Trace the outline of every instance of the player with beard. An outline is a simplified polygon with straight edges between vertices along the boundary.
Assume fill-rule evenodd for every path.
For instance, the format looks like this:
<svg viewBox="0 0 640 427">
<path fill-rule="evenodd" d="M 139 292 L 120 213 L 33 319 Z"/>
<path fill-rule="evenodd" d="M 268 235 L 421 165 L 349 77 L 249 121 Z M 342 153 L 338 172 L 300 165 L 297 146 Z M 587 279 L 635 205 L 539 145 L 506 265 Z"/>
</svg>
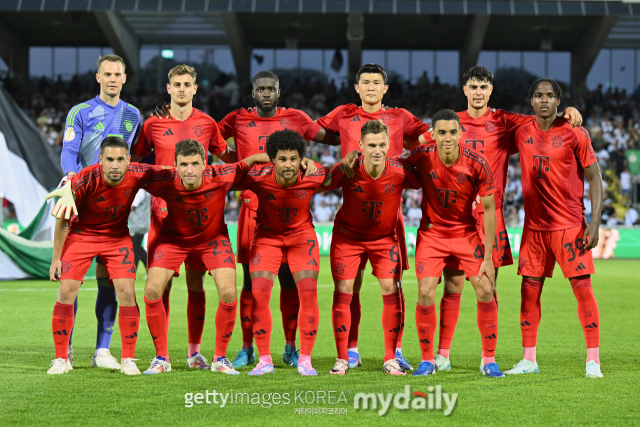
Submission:
<svg viewBox="0 0 640 427">
<path fill-rule="evenodd" d="M 220 134 L 217 124 L 210 116 L 193 107 L 193 97 L 197 94 L 196 73 L 194 68 L 183 64 L 172 68 L 168 74 L 167 92 L 171 95 L 171 112 L 167 120 L 152 116 L 145 121 L 137 143 L 131 149 L 133 161 L 139 161 L 154 151 L 155 164 L 169 166 L 176 164 L 174 157 L 176 144 L 180 141 L 188 139 L 197 140 L 204 148 L 205 152 L 211 152 L 227 164 L 237 160 L 236 153 L 226 143 Z M 204 280 L 207 269 L 196 254 L 192 254 L 187 257 L 185 264 L 185 274 L 188 293 L 187 305 L 188 341 L 187 368 L 210 369 L 207 359 L 199 352 L 205 322 L 206 306 L 206 294 L 204 288 Z M 148 239 L 148 248 L 154 247 L 168 213 L 166 201 L 159 197 L 152 197 L 151 222 Z M 166 315 L 168 329 L 170 309 L 169 300 L 172 282 L 171 277 L 163 295 L 163 305 Z M 149 253 L 149 266 L 153 254 Z"/>
<path fill-rule="evenodd" d="M 418 145 L 418 137 L 429 130 L 429 126 L 403 108 L 388 108 L 382 105 L 382 100 L 389 87 L 386 69 L 377 64 L 366 64 L 357 72 L 355 88 L 362 102 L 360 106 L 349 104 L 338 107 L 316 122 L 323 127 L 340 135 L 341 150 L 343 158 L 342 165 L 347 177 L 354 177 L 353 166 L 356 158 L 352 151 L 361 152 L 359 145 L 362 125 L 370 120 L 380 120 L 388 127 L 389 139 L 388 157 L 394 157 L 402 154 L 404 148 L 409 149 Z M 350 303 L 351 321 L 348 348 L 350 368 L 356 368 L 362 364 L 357 346 L 359 327 L 361 316 L 360 293 L 367 257 L 363 256 L 353 288 L 353 296 Z M 409 269 L 402 211 L 398 210 L 398 237 L 403 270 Z M 403 370 L 413 369 L 402 355 L 401 346 L 404 327 L 403 319 L 396 349 L 396 358 Z M 404 316 L 404 297 L 402 297 L 402 312 Z"/>
<path fill-rule="evenodd" d="M 495 179 L 496 235 L 493 240 L 492 258 L 496 273 L 496 282 L 500 266 L 513 265 L 513 260 L 504 217 L 503 207 L 509 161 L 509 156 L 514 153 L 512 138 L 514 132 L 521 126 L 534 120 L 535 116 L 518 114 L 488 107 L 488 103 L 493 90 L 493 75 L 487 68 L 480 66 L 473 66 L 463 74 L 463 90 L 468 102 L 467 110 L 455 113 L 460 117 L 460 143 L 480 153 L 486 157 Z M 449 354 L 460 311 L 460 300 L 465 281 L 464 271 L 460 270 L 455 263 L 448 263 L 445 269 L 445 279 L 444 292 L 440 306 L 440 321 L 438 350 L 435 361 L 437 370 L 446 371 L 451 369 Z M 484 211 L 481 203 L 476 198 L 477 206 L 474 213 L 481 238 L 484 239 Z M 565 118 L 571 122 L 573 126 L 579 126 L 583 120 L 576 108 L 568 107 L 564 113 Z M 429 132 L 420 137 L 420 142 L 435 143 Z M 496 291 L 496 305 L 498 300 Z"/>
</svg>

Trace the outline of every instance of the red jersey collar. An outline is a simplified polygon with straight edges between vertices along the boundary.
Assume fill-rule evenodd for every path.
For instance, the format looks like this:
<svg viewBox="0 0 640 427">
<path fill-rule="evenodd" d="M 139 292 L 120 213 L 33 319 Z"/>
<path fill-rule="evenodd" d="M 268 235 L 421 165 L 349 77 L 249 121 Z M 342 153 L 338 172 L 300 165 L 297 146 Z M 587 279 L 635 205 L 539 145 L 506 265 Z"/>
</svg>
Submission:
<svg viewBox="0 0 640 427">
<path fill-rule="evenodd" d="M 487 111 L 480 117 L 476 119 L 475 119 L 469 115 L 468 110 L 468 109 L 464 111 L 464 113 L 467 117 L 468 118 L 472 120 L 477 120 L 482 119 L 488 117 L 491 113 L 492 111 L 491 106 L 490 108 L 487 104 Z"/>
<path fill-rule="evenodd" d="M 364 156 L 360 156 L 360 169 L 364 176 L 371 180 L 376 181 L 381 178 L 386 174 L 388 167 L 389 163 L 389 159 L 387 156 L 385 159 L 385 166 L 382 172 L 378 178 L 372 178 L 367 171 L 364 163 L 365 161 Z"/>
<path fill-rule="evenodd" d="M 538 123 L 534 116 L 533 125 L 537 132 L 544 134 L 547 132 L 552 131 L 558 128 L 569 122 L 561 115 L 558 115 L 556 119 L 548 131 L 542 131 Z"/>
<path fill-rule="evenodd" d="M 197 109 L 192 107 L 192 112 L 188 118 L 184 120 L 184 121 L 188 120 L 192 118 L 196 111 L 196 110 Z M 176 121 L 181 121 L 172 116 L 172 115 L 170 111 L 168 111 L 170 117 L 169 118 Z"/>
<path fill-rule="evenodd" d="M 449 166 L 445 165 L 441 158 L 440 157 L 437 149 L 434 151 L 436 156 L 438 160 L 445 168 L 449 168 L 455 166 L 460 160 L 462 156 L 462 147 L 459 143 L 458 146 L 458 154 L 459 154 L 456 160 Z"/>
</svg>

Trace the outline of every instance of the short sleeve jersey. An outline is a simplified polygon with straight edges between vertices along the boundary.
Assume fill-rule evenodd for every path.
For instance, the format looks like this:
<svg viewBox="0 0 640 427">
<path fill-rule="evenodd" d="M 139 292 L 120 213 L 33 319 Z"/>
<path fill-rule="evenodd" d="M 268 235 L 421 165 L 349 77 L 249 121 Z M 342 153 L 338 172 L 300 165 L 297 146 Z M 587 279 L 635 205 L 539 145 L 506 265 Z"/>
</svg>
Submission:
<svg viewBox="0 0 640 427">
<path fill-rule="evenodd" d="M 504 202 L 504 191 L 506 187 L 508 168 L 508 157 L 516 152 L 513 142 L 513 132 L 519 127 L 533 120 L 534 116 L 522 115 L 498 109 L 494 111 L 489 107 L 481 118 L 472 118 L 467 111 L 457 112 L 461 123 L 461 135 L 459 143 L 475 150 L 486 157 L 494 175 L 496 188 L 495 197 L 495 203 L 496 209 L 502 209 Z M 429 132 L 423 135 L 428 142 L 435 142 Z M 484 211 L 481 204 L 476 209 L 480 212 Z"/>
<path fill-rule="evenodd" d="M 131 162 L 128 167 L 123 179 L 117 186 L 111 186 L 105 181 L 102 166 L 97 164 L 85 168 L 70 179 L 73 191 L 75 192 L 78 215 L 72 218 L 70 231 L 83 235 L 112 238 L 127 237 L 129 233 L 127 224 L 133 201 L 138 190 L 146 184 L 153 175 L 154 171 L 161 171 L 161 167 L 142 164 Z"/>
<path fill-rule="evenodd" d="M 584 169 L 597 161 L 588 132 L 582 127 L 573 128 L 564 118 L 559 117 L 549 131 L 543 132 L 535 120 L 519 128 L 515 134 L 515 142 L 520 153 L 525 215 L 525 227 L 545 231 L 566 229 L 585 224 L 583 199 L 584 187 Z"/>
<path fill-rule="evenodd" d="M 220 134 L 216 121 L 200 110 L 194 108 L 190 117 L 183 121 L 176 120 L 172 116 L 168 119 L 160 119 L 154 116 L 145 121 L 137 142 L 132 146 L 131 153 L 146 157 L 153 149 L 155 153 L 155 161 L 157 165 L 173 166 L 175 162 L 175 146 L 179 141 L 187 139 L 194 139 L 200 142 L 206 151 L 216 155 L 226 150 L 227 144 Z"/>
<path fill-rule="evenodd" d="M 495 181 L 487 159 L 481 154 L 467 147 L 459 145 L 459 156 L 451 166 L 447 167 L 440 158 L 435 144 L 429 144 L 413 148 L 408 159 L 409 163 L 417 169 L 423 189 L 422 212 L 423 214 L 419 228 L 424 231 L 428 230 L 444 238 L 453 238 L 462 237 L 477 231 L 472 205 L 476 196 L 485 197 L 495 193 Z"/>
<path fill-rule="evenodd" d="M 313 195 L 323 182 L 329 171 L 316 163 L 317 170 L 313 175 L 305 176 L 303 171 L 299 171 L 297 183 L 286 188 L 281 187 L 276 180 L 275 168 L 272 164 L 256 165 L 250 169 L 240 182 L 239 187 L 254 192 L 257 196 L 259 203 L 257 225 L 257 229 L 264 230 L 270 233 L 280 235 L 294 235 L 314 228 L 310 208 L 310 203 Z"/>
<path fill-rule="evenodd" d="M 326 116 L 318 119 L 317 123 L 323 127 L 340 135 L 341 151 L 342 158 L 354 150 L 361 151 L 359 147 L 362 126 L 368 121 L 379 120 L 388 126 L 390 146 L 388 153 L 388 157 L 395 157 L 403 154 L 403 139 L 417 140 L 420 135 L 428 131 L 429 125 L 423 122 L 403 108 L 382 108 L 374 113 L 368 113 L 354 104 L 347 104 L 336 108 Z"/>
<path fill-rule="evenodd" d="M 187 190 L 184 186 L 180 177 L 175 169 L 168 169 L 156 172 L 147 185 L 146 190 L 153 195 L 164 199 L 168 208 L 168 215 L 163 223 L 161 234 L 171 236 L 182 245 L 197 245 L 208 241 L 221 234 L 228 235 L 227 227 L 224 221 L 224 209 L 227 192 L 249 168 L 243 161 L 233 164 L 206 166 L 203 172 L 201 186 L 195 190 Z"/>
<path fill-rule="evenodd" d="M 346 237 L 360 241 L 372 241 L 395 235 L 399 208 L 402 198 L 402 191 L 407 188 L 416 189 L 421 188 L 420 180 L 414 168 L 404 159 L 387 158 L 383 172 L 378 178 L 374 179 L 368 173 L 365 167 L 364 157 L 360 156 L 354 166 L 354 177 L 348 178 L 341 170 L 340 165 L 336 165 L 332 170 L 332 183 L 325 189 L 330 190 L 342 187 L 343 191 L 343 203 L 335 218 L 334 227 L 340 230 Z"/>
</svg>

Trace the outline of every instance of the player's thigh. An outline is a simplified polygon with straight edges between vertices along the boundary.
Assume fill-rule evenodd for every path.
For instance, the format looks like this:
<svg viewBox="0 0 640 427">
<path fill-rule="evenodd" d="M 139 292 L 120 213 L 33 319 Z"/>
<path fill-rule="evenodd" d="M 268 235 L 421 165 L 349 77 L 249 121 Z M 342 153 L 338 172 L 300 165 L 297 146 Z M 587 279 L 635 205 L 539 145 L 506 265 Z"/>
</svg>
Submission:
<svg viewBox="0 0 640 427">
<path fill-rule="evenodd" d="M 434 277 L 425 277 L 418 279 L 418 303 L 422 306 L 429 306 L 435 303 L 435 296 L 436 288 L 441 279 L 439 275 Z"/>
<path fill-rule="evenodd" d="M 135 285 L 135 279 L 127 278 L 123 279 L 113 279 L 113 282 L 116 292 L 120 306 L 127 307 L 136 306 Z"/>
<path fill-rule="evenodd" d="M 335 234 L 331 244 L 330 255 L 331 271 L 334 282 L 343 281 L 350 281 L 352 284 L 352 291 L 356 291 L 354 284 L 356 283 L 359 270 L 361 263 L 364 257 L 366 264 L 366 250 L 362 245 Z M 362 282 L 359 283 L 361 288 Z"/>
<path fill-rule="evenodd" d="M 209 272 L 213 278 L 217 288 L 220 300 L 225 303 L 231 303 L 237 299 L 236 280 L 236 272 L 235 268 L 218 268 Z"/>
<path fill-rule="evenodd" d="M 354 281 L 353 293 L 360 293 L 362 288 L 365 274 L 365 270 L 364 267 L 358 269 L 358 271 L 356 277 Z M 366 265 L 366 260 L 365 262 L 365 267 Z M 362 263 L 361 266 L 362 267 Z"/>
<path fill-rule="evenodd" d="M 586 275 L 590 275 L 595 273 L 592 252 L 585 250 L 585 243 L 583 238 L 586 227 L 579 226 L 568 229 L 549 232 L 550 236 L 550 244 L 555 257 L 562 270 L 564 277 L 569 278 Z"/>
<path fill-rule="evenodd" d="M 528 229 L 530 228 L 524 227 L 519 252 L 518 275 L 533 277 L 552 277 L 555 264 L 555 257 L 549 242 L 547 232 Z"/>
<path fill-rule="evenodd" d="M 96 278 L 109 278 L 109 273 L 105 264 L 100 257 L 95 257 L 96 262 L 96 266 L 95 270 Z"/>
<path fill-rule="evenodd" d="M 60 279 L 60 286 L 58 295 L 57 302 L 61 304 L 73 304 L 78 294 L 81 284 L 81 280 L 65 279 Z"/>
<path fill-rule="evenodd" d="M 402 276 L 402 257 L 397 240 L 391 237 L 365 243 L 366 251 L 371 264 L 374 276 L 379 279 L 389 279 L 399 281 Z"/>
<path fill-rule="evenodd" d="M 270 281 L 274 281 L 282 263 L 283 253 L 283 243 L 282 238 L 272 236 L 255 234 L 252 240 L 249 267 L 252 280 L 256 277 L 253 273 L 260 272 L 268 272 L 273 273 L 268 277 L 273 277 Z"/>
<path fill-rule="evenodd" d="M 119 279 L 136 279 L 136 267 L 134 263 L 135 256 L 131 239 L 128 236 L 120 239 L 112 239 L 102 242 L 98 246 L 98 254 L 104 263 L 112 280 Z"/>
<path fill-rule="evenodd" d="M 187 289 L 190 291 L 200 292 L 204 290 L 204 282 L 206 271 L 199 269 L 187 269 L 185 265 L 185 276 Z M 199 261 L 203 268 L 204 266 L 203 261 Z"/>
<path fill-rule="evenodd" d="M 290 268 L 296 283 L 300 280 L 296 278 L 296 272 L 309 271 L 316 271 L 316 279 L 319 268 L 320 261 L 318 244 L 315 231 L 311 231 L 285 240 L 286 245 L 285 250 Z"/>
<path fill-rule="evenodd" d="M 282 289 L 296 289 L 296 284 L 290 269 L 289 264 L 284 262 L 284 256 L 283 258 L 283 262 L 280 267 L 278 273 L 278 280 Z"/>
<path fill-rule="evenodd" d="M 416 273 L 418 280 L 423 278 L 434 277 L 440 278 L 443 270 L 449 259 L 452 251 L 450 239 L 445 238 L 435 235 L 431 232 L 426 232 L 418 230 L 415 259 Z"/>
<path fill-rule="evenodd" d="M 158 267 L 150 267 L 147 274 L 147 280 L 145 286 L 145 297 L 150 300 L 156 300 L 163 296 L 166 286 L 175 274 L 175 270 Z"/>
<path fill-rule="evenodd" d="M 89 240 L 68 236 L 63 246 L 61 253 L 61 263 L 60 280 L 71 280 L 82 281 L 91 264 L 92 260 L 97 254 L 95 247 Z"/>
<path fill-rule="evenodd" d="M 446 268 L 443 270 L 444 284 L 444 292 L 447 294 L 458 294 L 462 293 L 464 287 L 465 281 L 465 273 L 463 270 L 455 269 L 450 269 Z"/>
</svg>

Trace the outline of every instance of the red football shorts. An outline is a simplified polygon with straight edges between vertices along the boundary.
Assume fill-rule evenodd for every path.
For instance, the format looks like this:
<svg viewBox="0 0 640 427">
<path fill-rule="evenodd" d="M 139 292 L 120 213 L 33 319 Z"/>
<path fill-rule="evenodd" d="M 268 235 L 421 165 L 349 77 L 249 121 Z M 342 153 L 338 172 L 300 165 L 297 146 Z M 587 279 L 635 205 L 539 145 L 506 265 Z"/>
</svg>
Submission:
<svg viewBox="0 0 640 427">
<path fill-rule="evenodd" d="M 426 277 L 440 277 L 444 268 L 451 268 L 446 265 L 456 265 L 452 268 L 463 270 L 467 278 L 478 274 L 482 262 L 484 257 L 484 253 L 481 240 L 477 233 L 472 233 L 463 237 L 453 238 L 445 238 L 428 231 L 419 230 L 418 231 L 415 260 L 417 277 L 419 279 Z"/>
<path fill-rule="evenodd" d="M 82 281 L 94 257 L 99 256 L 106 267 L 111 279 L 136 279 L 136 267 L 134 263 L 134 254 L 132 241 L 129 236 L 114 238 L 91 236 L 83 236 L 72 231 L 68 235 L 63 246 L 61 257 L 62 262 L 61 279 Z"/>
<path fill-rule="evenodd" d="M 173 237 L 162 234 L 155 240 L 154 246 L 149 246 L 149 268 L 158 267 L 175 271 L 174 277 L 178 277 L 180 267 L 185 260 L 190 259 L 193 270 L 204 271 L 209 271 L 221 268 L 231 268 L 235 269 L 235 261 L 233 249 L 228 237 L 224 235 L 220 235 L 209 241 L 198 245 L 187 247 L 180 242 L 180 240 Z"/>
<path fill-rule="evenodd" d="M 251 241 L 256 229 L 257 211 L 251 208 L 242 200 L 242 201 L 239 213 L 237 235 L 237 262 L 243 264 L 248 264 L 250 261 L 250 249 Z"/>
<path fill-rule="evenodd" d="M 398 214 L 398 220 L 396 226 L 396 234 L 398 238 L 397 244 L 398 248 L 397 250 L 400 255 L 401 259 L 401 270 L 408 270 L 410 267 L 407 250 L 405 232 L 404 221 L 402 211 L 400 206 Z M 365 253 L 361 258 L 361 262 L 359 266 L 359 270 L 365 270 L 368 259 L 368 255 Z"/>
<path fill-rule="evenodd" d="M 152 197 L 151 210 L 151 218 L 150 227 L 147 240 L 147 248 L 152 248 L 161 234 L 161 230 L 165 219 L 168 215 L 166 202 L 162 198 L 156 197 Z M 185 261 L 185 270 L 207 271 L 207 269 L 203 267 L 202 261 L 195 255 L 190 254 Z M 148 265 L 151 266 L 153 262 L 152 257 L 152 252 L 148 250 Z"/>
<path fill-rule="evenodd" d="M 258 229 L 254 235 L 251 243 L 250 262 L 249 266 L 251 273 L 258 271 L 269 271 L 277 275 L 281 264 L 285 255 L 289 265 L 292 274 L 298 271 L 310 270 L 319 271 L 319 249 L 316 234 L 313 229 L 306 230 L 302 232 L 284 236 L 267 233 L 262 230 Z"/>
<path fill-rule="evenodd" d="M 495 268 L 514 264 L 504 217 L 504 213 L 502 209 L 496 209 L 496 234 L 493 245 L 492 259 Z M 484 231 L 484 212 L 478 212 L 473 215 L 476 216 L 478 233 L 483 244 L 485 240 Z"/>
<path fill-rule="evenodd" d="M 330 250 L 331 268 L 334 281 L 355 279 L 363 258 L 370 260 L 373 270 L 373 275 L 379 279 L 400 279 L 402 275 L 401 251 L 397 240 L 393 237 L 384 238 L 374 241 L 365 242 L 352 240 L 340 235 L 338 230 L 334 229 Z"/>
<path fill-rule="evenodd" d="M 545 231 L 532 230 L 526 227 L 524 228 L 519 253 L 518 275 L 533 277 L 552 277 L 556 260 L 560 266 L 565 278 L 594 274 L 595 270 L 591 251 L 584 251 L 585 243 L 582 238 L 586 227 L 577 226 L 566 230 Z"/>
</svg>

